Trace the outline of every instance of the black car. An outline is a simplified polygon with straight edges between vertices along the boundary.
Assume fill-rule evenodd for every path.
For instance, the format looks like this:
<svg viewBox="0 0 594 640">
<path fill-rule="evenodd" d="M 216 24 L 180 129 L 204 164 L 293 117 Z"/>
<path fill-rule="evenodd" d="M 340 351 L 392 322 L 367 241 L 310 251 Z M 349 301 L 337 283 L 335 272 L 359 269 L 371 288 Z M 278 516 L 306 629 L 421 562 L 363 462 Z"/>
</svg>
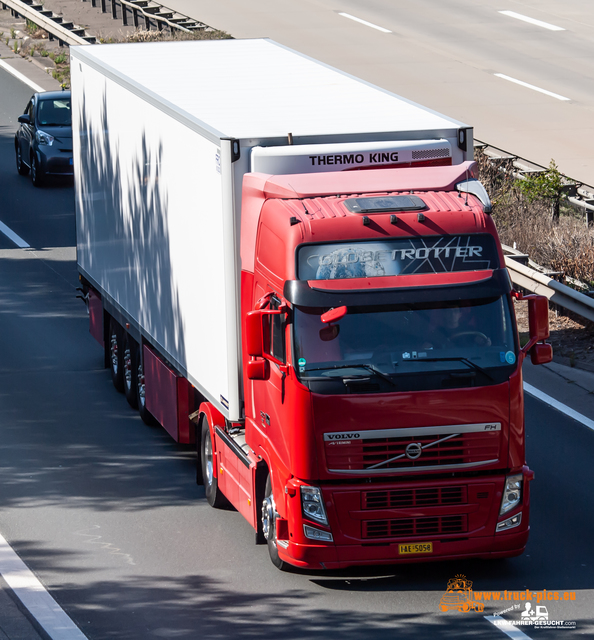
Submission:
<svg viewBox="0 0 594 640">
<path fill-rule="evenodd" d="M 71 95 L 69 91 L 43 92 L 34 94 L 27 105 L 23 114 L 18 117 L 20 127 L 15 136 L 16 163 L 19 174 L 27 175 L 30 170 L 34 186 L 41 186 L 47 176 L 56 175 L 69 176 L 73 175 L 72 130 L 71 121 Z"/>
</svg>

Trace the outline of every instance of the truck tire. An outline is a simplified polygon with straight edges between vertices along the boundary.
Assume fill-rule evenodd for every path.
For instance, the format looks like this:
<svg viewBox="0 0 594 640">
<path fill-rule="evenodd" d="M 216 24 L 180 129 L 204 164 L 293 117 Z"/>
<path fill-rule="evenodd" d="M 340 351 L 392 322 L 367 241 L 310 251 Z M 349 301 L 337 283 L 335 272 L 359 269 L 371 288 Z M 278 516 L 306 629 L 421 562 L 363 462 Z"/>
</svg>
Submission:
<svg viewBox="0 0 594 640">
<path fill-rule="evenodd" d="M 289 566 L 287 563 L 280 559 L 278 552 L 276 533 L 276 509 L 273 495 L 270 474 L 266 482 L 265 495 L 262 507 L 262 530 L 267 542 L 270 558 L 273 564 L 282 571 L 288 570 Z"/>
<path fill-rule="evenodd" d="M 135 409 L 138 408 L 137 377 L 136 358 L 136 353 L 138 346 L 126 331 L 123 341 L 123 354 L 122 358 L 124 387 L 124 392 L 126 399 L 131 407 Z"/>
<path fill-rule="evenodd" d="M 112 381 L 114 386 L 118 392 L 124 392 L 123 359 L 122 329 L 114 319 L 110 317 L 108 341 L 107 347 L 109 351 L 108 357 Z"/>
<path fill-rule="evenodd" d="M 195 427 L 195 437 L 196 459 L 196 484 L 200 486 L 205 484 L 204 483 L 203 475 L 202 458 L 201 452 L 202 442 L 201 438 L 202 434 L 202 424 L 203 420 L 199 420 L 198 424 Z"/>
<path fill-rule="evenodd" d="M 205 416 L 202 421 L 200 454 L 201 458 L 201 467 L 206 499 L 210 505 L 215 508 L 225 507 L 228 503 L 222 492 L 218 489 L 218 481 L 214 474 L 216 460 L 213 447 L 210 427 L 208 421 Z"/>
<path fill-rule="evenodd" d="M 157 421 L 147 408 L 146 403 L 145 382 L 143 358 L 142 354 L 143 350 L 142 345 L 138 345 L 138 347 L 134 352 L 134 360 L 135 378 L 136 382 L 135 386 L 136 398 L 136 405 L 140 416 L 143 422 L 149 426 L 157 426 Z"/>
</svg>

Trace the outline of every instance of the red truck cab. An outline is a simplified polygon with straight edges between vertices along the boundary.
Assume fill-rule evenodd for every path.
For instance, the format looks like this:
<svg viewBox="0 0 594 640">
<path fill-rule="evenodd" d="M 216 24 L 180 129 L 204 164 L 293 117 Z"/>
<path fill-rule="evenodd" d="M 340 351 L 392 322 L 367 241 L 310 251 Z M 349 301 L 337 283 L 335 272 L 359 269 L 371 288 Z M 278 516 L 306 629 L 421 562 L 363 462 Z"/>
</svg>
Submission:
<svg viewBox="0 0 594 640">
<path fill-rule="evenodd" d="M 514 294 L 486 194 L 474 177 L 476 163 L 467 162 L 458 166 L 275 176 L 248 174 L 244 177 L 241 234 L 241 302 L 245 425 L 228 425 L 209 413 L 213 455 L 206 491 L 221 491 L 248 519 L 268 544 L 273 563 L 312 568 L 337 568 L 360 564 L 427 561 L 471 557 L 507 557 L 523 553 L 529 533 L 529 482 L 533 476 L 525 461 L 522 362 L 529 351 L 537 364 L 551 358 L 545 307 L 538 299 L 531 300 L 531 341 L 522 349 L 519 343 L 512 301 Z"/>
</svg>

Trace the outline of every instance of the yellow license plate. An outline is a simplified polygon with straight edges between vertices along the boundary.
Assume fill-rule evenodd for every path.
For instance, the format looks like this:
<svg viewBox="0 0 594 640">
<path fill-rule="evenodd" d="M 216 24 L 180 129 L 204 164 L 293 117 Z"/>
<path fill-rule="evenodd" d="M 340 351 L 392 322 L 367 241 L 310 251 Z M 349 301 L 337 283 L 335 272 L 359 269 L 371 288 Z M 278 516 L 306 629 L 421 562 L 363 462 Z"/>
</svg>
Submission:
<svg viewBox="0 0 594 640">
<path fill-rule="evenodd" d="M 398 550 L 400 555 L 423 554 L 428 553 L 432 553 L 433 549 L 432 542 L 428 542 L 426 543 L 400 544 Z"/>
</svg>

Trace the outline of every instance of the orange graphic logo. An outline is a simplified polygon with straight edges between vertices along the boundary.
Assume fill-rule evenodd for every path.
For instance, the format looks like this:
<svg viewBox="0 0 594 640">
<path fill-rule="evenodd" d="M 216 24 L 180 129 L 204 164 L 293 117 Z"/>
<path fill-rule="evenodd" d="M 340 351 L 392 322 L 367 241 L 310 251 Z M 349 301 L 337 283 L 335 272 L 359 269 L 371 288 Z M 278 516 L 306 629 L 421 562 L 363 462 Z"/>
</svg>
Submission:
<svg viewBox="0 0 594 640">
<path fill-rule="evenodd" d="M 456 610 L 462 612 L 466 612 L 473 610 L 480 612 L 484 612 L 484 603 L 475 600 L 474 593 L 472 589 L 473 582 L 467 579 L 465 575 L 459 574 L 454 578 L 449 580 L 446 591 L 442 597 L 439 606 L 442 612 L 446 612 L 450 610 Z"/>
</svg>

